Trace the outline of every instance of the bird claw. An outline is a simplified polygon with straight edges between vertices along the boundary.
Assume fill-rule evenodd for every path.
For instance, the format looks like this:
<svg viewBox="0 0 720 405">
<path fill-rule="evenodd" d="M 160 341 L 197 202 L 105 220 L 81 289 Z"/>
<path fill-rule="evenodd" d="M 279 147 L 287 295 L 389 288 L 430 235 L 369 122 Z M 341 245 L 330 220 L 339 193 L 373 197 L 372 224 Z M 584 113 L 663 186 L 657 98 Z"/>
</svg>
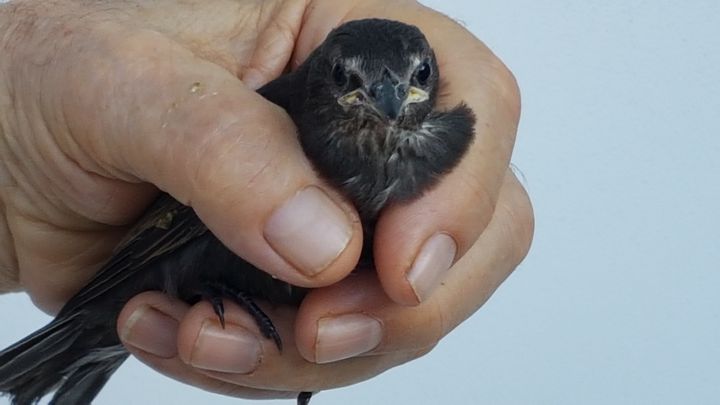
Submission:
<svg viewBox="0 0 720 405">
<path fill-rule="evenodd" d="M 215 313 L 218 317 L 220 322 L 223 329 L 225 329 L 226 323 L 225 325 L 224 309 L 224 305 L 221 297 L 211 297 L 210 301 L 213 307 L 213 309 Z"/>
<path fill-rule="evenodd" d="M 312 392 L 300 392 L 297 398 L 297 405 L 308 405 L 313 394 Z"/>
<path fill-rule="evenodd" d="M 217 282 L 210 282 L 205 285 L 202 297 L 210 302 L 223 328 L 225 328 L 225 323 L 223 298 L 231 299 L 237 304 L 244 308 L 247 312 L 254 320 L 264 337 L 273 340 L 279 351 L 282 351 L 282 341 L 280 336 L 272 321 L 247 293 L 239 289 Z"/>
</svg>

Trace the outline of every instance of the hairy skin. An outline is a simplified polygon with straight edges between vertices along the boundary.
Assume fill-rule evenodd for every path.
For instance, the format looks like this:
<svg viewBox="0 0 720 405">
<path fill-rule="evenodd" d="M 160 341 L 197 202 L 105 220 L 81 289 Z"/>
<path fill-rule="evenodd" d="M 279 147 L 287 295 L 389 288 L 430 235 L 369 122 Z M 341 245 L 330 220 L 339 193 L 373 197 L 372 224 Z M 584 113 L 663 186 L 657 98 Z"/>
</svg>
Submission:
<svg viewBox="0 0 720 405">
<path fill-rule="evenodd" d="M 162 55 L 152 55 L 152 47 L 159 40 L 176 49 L 182 35 L 189 44 L 179 58 L 194 59 L 203 49 L 195 49 L 198 37 L 227 44 L 229 38 L 239 38 L 234 44 L 238 49 L 216 50 L 218 56 L 214 62 L 231 72 L 239 68 L 237 58 L 246 60 L 253 49 L 257 29 L 267 25 L 277 12 L 255 2 L 238 4 L 235 11 L 243 20 L 214 24 L 212 33 L 199 25 L 194 33 L 188 25 L 180 32 L 171 32 L 163 39 L 151 28 L 136 30 L 134 26 L 144 19 L 155 21 L 156 9 L 136 9 L 129 15 L 107 2 L 96 2 L 89 11 L 81 2 L 64 1 L 41 2 L 21 1 L 4 5 L 9 21 L 3 24 L 2 31 L 8 32 L 2 50 L 16 57 L 3 59 L 3 69 L 20 89 L 12 88 L 2 94 L 9 96 L 2 108 L 3 141 L 2 156 L 4 178 L 2 196 L 5 207 L 5 220 L 12 232 L 14 243 L 3 243 L 3 257 L 14 257 L 3 272 L 9 279 L 0 288 L 7 290 L 28 289 L 36 303 L 44 310 L 54 312 L 79 286 L 57 289 L 61 283 L 35 277 L 18 270 L 41 268 L 46 278 L 56 273 L 61 281 L 69 273 L 81 285 L 96 271 L 131 223 L 155 196 L 154 187 L 147 182 L 162 186 L 158 180 L 139 178 L 133 167 L 153 165 L 154 161 L 118 162 L 114 152 L 118 147 L 125 148 L 128 156 L 136 155 L 137 144 L 118 145 L 125 133 L 108 133 L 107 137 L 89 139 L 93 130 L 106 123 L 85 120 L 86 116 L 74 117 L 85 105 L 67 105 L 73 93 L 82 99 L 97 100 L 103 97 L 98 91 L 110 92 L 115 99 L 142 106 L 143 100 L 156 94 L 124 93 L 123 89 L 101 81 L 106 78 L 76 70 L 78 64 L 89 63 L 85 70 L 116 69 L 114 73 L 130 81 L 146 72 L 142 62 L 161 66 Z M 184 95 L 167 94 L 168 104 L 179 110 L 191 110 L 197 101 Z M 54 94 L 32 108 L 38 116 L 23 116 L 32 100 L 22 99 L 25 95 L 45 93 Z M 198 172 L 203 156 L 197 156 L 183 172 Z M 123 65 L 122 60 L 144 54 L 143 59 L 130 66 Z M 157 75 L 137 80 L 160 81 L 167 70 L 162 68 Z M 101 39 L 77 38 L 83 32 L 90 32 Z M 49 163 L 42 165 L 26 165 L 28 159 Z M 173 170 L 173 168 L 144 167 L 139 170 Z M 40 86 L 57 87 L 56 93 L 48 92 Z M 196 11 L 192 6 L 182 10 L 189 15 Z M 196 139 L 187 141 L 208 143 L 213 140 Z M 192 196 L 176 196 L 187 203 Z M 87 77 L 99 81 L 88 86 Z M 89 46 L 94 53 L 86 57 Z M 106 120 L 127 118 L 110 116 Z M 166 145 L 151 145 L 159 150 Z M 78 20 L 75 16 L 81 13 L 86 15 Z M 214 17 L 211 6 L 206 12 Z M 25 31 L 34 34 L 27 39 Z"/>
<path fill-rule="evenodd" d="M 93 275 L 133 220 L 162 189 L 195 208 L 201 217 L 233 250 L 287 281 L 315 288 L 297 312 L 268 312 L 284 336 L 291 336 L 281 357 L 263 342 L 263 362 L 251 373 L 221 373 L 211 366 L 200 368 L 192 365 L 205 320 L 216 318 L 209 305 L 188 306 L 153 292 L 140 295 L 128 303 L 117 324 L 130 352 L 156 369 L 182 381 L 217 392 L 246 397 L 288 397 L 303 389 L 322 390 L 358 382 L 426 353 L 448 332 L 477 310 L 526 255 L 532 236 L 532 211 L 525 192 L 508 169 L 520 108 L 517 86 L 508 70 L 483 44 L 451 20 L 412 1 L 220 1 L 189 2 L 16 0 L 0 6 L 0 53 L 8 56 L 0 59 L 0 201 L 4 210 L 0 230 L 0 291 L 25 290 L 44 311 L 54 312 Z M 315 175 L 294 138 L 294 127 L 286 115 L 245 88 L 237 77 L 255 88 L 302 62 L 332 28 L 343 21 L 369 17 L 396 19 L 420 26 L 435 49 L 443 76 L 440 105 L 449 108 L 464 99 L 477 115 L 477 140 L 456 170 L 420 200 L 382 212 L 374 241 L 377 275 L 343 279 L 352 269 L 363 242 L 356 211 Z M 344 251 L 316 277 L 308 277 L 277 258 L 262 237 L 262 227 L 270 212 L 307 184 L 322 187 L 353 223 L 353 236 Z M 365 313 L 382 322 L 383 334 L 380 344 L 368 353 L 330 364 L 316 364 L 321 321 L 340 313 Z M 437 231 L 451 235 L 458 245 L 455 264 L 430 296 L 418 296 L 405 276 L 422 244 Z M 163 312 L 176 326 L 166 344 L 178 350 L 160 355 L 135 347 L 141 337 L 132 315 L 147 307 Z M 228 308 L 228 323 L 253 331 L 253 325 L 238 308 Z M 261 194 L 265 209 L 240 197 L 249 193 Z M 199 80 L 203 87 L 192 91 Z"/>
</svg>

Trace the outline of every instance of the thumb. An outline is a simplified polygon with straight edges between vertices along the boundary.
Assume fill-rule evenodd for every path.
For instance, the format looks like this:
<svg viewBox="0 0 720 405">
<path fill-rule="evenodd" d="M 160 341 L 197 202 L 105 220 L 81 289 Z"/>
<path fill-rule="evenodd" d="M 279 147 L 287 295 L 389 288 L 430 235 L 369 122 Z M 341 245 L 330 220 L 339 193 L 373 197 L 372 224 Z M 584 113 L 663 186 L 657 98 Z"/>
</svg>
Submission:
<svg viewBox="0 0 720 405">
<path fill-rule="evenodd" d="M 200 59 L 184 48 L 154 32 L 133 30 L 113 37 L 112 43 L 102 47 L 103 54 L 88 56 L 83 47 L 67 49 L 63 59 L 67 69 L 60 86 L 65 124 L 76 141 L 108 172 L 121 178 L 151 182 L 180 201 L 193 207 L 197 214 L 228 247 L 253 264 L 288 282 L 308 287 L 332 284 L 351 271 L 358 257 L 362 238 L 360 225 L 354 209 L 317 177 L 298 144 L 293 123 L 280 108 L 266 101 L 225 70 L 216 65 Z"/>
</svg>

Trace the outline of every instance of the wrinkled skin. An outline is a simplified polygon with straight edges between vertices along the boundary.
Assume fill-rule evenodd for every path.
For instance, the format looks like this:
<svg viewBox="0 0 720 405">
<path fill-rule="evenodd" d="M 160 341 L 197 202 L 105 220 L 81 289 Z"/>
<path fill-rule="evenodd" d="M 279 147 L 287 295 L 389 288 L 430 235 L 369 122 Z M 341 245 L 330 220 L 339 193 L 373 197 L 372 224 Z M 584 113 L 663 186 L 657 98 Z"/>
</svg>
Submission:
<svg viewBox="0 0 720 405">
<path fill-rule="evenodd" d="M 243 397 L 291 397 L 301 390 L 322 390 L 359 382 L 422 355 L 481 306 L 527 254 L 533 231 L 533 214 L 527 195 L 508 168 L 519 117 L 519 93 L 511 73 L 483 44 L 455 22 L 412 1 L 241 1 L 217 0 L 190 2 L 126 0 L 120 1 L 20 0 L 0 6 L 0 193 L 3 213 L 0 224 L 0 291 L 25 290 L 44 311 L 53 313 L 95 273 L 131 224 L 161 189 L 193 207 L 209 228 L 234 251 L 279 278 L 298 285 L 314 288 L 298 310 L 266 308 L 287 343 L 281 356 L 270 342 L 259 337 L 262 355 L 252 371 L 232 372 L 207 360 L 237 344 L 231 336 L 235 330 L 260 336 L 252 321 L 240 308 L 227 306 L 228 333 L 215 340 L 205 338 L 205 325 L 216 318 L 207 302 L 190 307 L 153 291 L 130 300 L 118 320 L 118 330 L 132 354 L 162 373 L 208 390 Z M 293 124 L 283 111 L 259 97 L 252 90 L 300 63 L 333 27 L 344 21 L 367 17 L 396 19 L 421 27 L 435 50 L 442 74 L 440 106 L 450 107 L 464 100 L 477 114 L 477 139 L 459 166 L 434 189 L 412 204 L 390 207 L 381 214 L 374 241 L 377 272 L 348 277 L 361 250 L 362 234 L 355 210 L 315 174 L 296 141 Z M 351 236 L 337 256 L 309 272 L 282 258 L 282 246 L 270 243 L 263 230 L 275 210 L 306 186 L 318 186 L 344 215 Z M 318 356 L 324 322 L 337 314 L 370 315 L 381 324 L 381 342 L 369 351 L 337 362 Z M 440 232 L 451 236 L 457 245 L 454 264 L 435 288 L 418 290 L 408 279 L 408 271 L 426 239 Z M 163 319 L 143 317 L 150 307 Z"/>
</svg>

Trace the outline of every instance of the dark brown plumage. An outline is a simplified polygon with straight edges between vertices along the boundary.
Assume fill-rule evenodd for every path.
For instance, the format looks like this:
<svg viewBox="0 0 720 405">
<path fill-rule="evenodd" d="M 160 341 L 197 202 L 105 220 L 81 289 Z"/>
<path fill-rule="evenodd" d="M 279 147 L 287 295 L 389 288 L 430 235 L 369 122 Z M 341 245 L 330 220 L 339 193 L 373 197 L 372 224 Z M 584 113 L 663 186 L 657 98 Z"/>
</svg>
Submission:
<svg viewBox="0 0 720 405">
<path fill-rule="evenodd" d="M 298 127 L 300 140 L 305 152 L 322 175 L 343 191 L 359 210 L 366 226 L 373 221 L 382 207 L 390 203 L 409 200 L 418 196 L 435 183 L 439 177 L 454 168 L 473 140 L 474 117 L 471 110 L 462 103 L 449 111 L 433 111 L 439 84 L 439 72 L 434 53 L 422 33 L 414 26 L 377 19 L 348 22 L 334 30 L 300 68 L 265 87 L 270 94 L 283 93 L 275 102 L 287 110 Z M 353 103 L 342 103 L 342 96 L 356 92 L 359 99 Z M 414 93 L 415 100 L 407 102 Z M 297 87 L 292 83 L 306 83 Z"/>
<path fill-rule="evenodd" d="M 432 50 L 418 28 L 392 21 L 372 19 L 349 22 L 335 29 L 298 69 L 268 84 L 259 91 L 267 99 L 285 108 L 296 124 L 303 149 L 320 173 L 343 192 L 358 207 L 366 234 L 372 234 L 375 218 L 386 204 L 415 198 L 456 165 L 472 141 L 474 120 L 471 111 L 462 104 L 447 112 L 433 111 L 439 80 L 438 67 Z M 243 306 L 255 319 L 264 335 L 281 347 L 281 339 L 268 317 L 253 303 L 256 298 L 279 304 L 298 305 L 305 291 L 275 279 L 233 254 L 201 222 L 190 207 L 184 206 L 168 195 L 162 195 L 153 204 L 90 283 L 73 297 L 50 324 L 0 353 L 0 391 L 11 396 L 13 404 L 32 404 L 55 389 L 52 404 L 89 404 L 111 375 L 128 356 L 115 332 L 115 319 L 126 301 L 142 291 L 161 290 L 190 303 L 205 299 L 212 303 L 219 317 L 223 320 L 222 298 L 232 299 Z M 306 404 L 311 394 L 303 392 L 297 400 Z"/>
</svg>

